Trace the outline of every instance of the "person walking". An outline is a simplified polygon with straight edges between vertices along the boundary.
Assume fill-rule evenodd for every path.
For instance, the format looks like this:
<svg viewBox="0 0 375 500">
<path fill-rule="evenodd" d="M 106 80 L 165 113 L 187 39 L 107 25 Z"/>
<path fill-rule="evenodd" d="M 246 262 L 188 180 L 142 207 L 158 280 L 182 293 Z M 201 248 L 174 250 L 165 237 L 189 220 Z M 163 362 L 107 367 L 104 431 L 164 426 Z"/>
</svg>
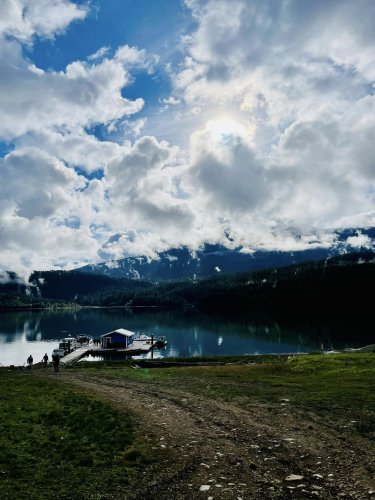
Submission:
<svg viewBox="0 0 375 500">
<path fill-rule="evenodd" d="M 33 362 L 33 358 L 31 354 L 30 355 L 27 359 L 28 369 L 30 370 L 32 368 Z"/>
<path fill-rule="evenodd" d="M 58 373 L 59 369 L 60 356 L 56 353 L 55 352 L 52 356 L 53 363 L 54 367 L 54 372 Z"/>
<path fill-rule="evenodd" d="M 42 359 L 43 363 L 43 367 L 47 367 L 48 362 L 49 358 L 46 352 Z"/>
</svg>

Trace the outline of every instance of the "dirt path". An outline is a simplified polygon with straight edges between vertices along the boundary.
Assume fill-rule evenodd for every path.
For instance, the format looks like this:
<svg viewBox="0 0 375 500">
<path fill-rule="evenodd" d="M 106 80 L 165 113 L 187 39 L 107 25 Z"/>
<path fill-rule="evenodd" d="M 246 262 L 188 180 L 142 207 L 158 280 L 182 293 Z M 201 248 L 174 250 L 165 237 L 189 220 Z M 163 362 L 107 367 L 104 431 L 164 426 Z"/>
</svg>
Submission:
<svg viewBox="0 0 375 500">
<path fill-rule="evenodd" d="M 254 405 L 245 409 L 232 404 L 205 399 L 186 391 L 153 383 L 106 379 L 71 371 L 61 371 L 59 379 L 89 390 L 98 394 L 118 407 L 130 410 L 135 414 L 139 430 L 160 456 L 159 473 L 155 475 L 145 471 L 142 489 L 123 498 L 166 499 L 259 499 L 282 498 L 360 499 L 375 498 L 373 451 L 365 440 L 337 434 L 315 418 L 301 417 L 289 401 L 280 401 L 279 406 Z"/>
</svg>

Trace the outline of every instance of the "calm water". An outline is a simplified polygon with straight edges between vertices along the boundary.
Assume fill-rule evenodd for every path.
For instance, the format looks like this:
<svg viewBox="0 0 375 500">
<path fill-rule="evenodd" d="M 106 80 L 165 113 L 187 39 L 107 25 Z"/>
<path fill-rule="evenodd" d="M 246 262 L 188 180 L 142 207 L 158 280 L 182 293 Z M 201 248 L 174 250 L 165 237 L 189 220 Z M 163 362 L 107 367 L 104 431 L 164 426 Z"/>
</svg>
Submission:
<svg viewBox="0 0 375 500">
<path fill-rule="evenodd" d="M 321 322 L 286 325 L 269 318 L 256 318 L 249 316 L 210 316 L 197 313 L 151 309 L 126 310 L 122 309 L 85 309 L 76 311 L 6 312 L 0 313 L 0 365 L 24 365 L 29 354 L 33 354 L 34 362 L 40 362 L 45 352 L 49 355 L 63 337 L 85 333 L 96 337 L 120 327 L 142 334 L 166 335 L 168 339 L 167 348 L 155 352 L 154 357 L 239 354 L 292 353 L 316 351 L 322 347 L 327 350 L 350 347 L 355 348 L 374 342 L 366 326 L 331 324 Z"/>
</svg>

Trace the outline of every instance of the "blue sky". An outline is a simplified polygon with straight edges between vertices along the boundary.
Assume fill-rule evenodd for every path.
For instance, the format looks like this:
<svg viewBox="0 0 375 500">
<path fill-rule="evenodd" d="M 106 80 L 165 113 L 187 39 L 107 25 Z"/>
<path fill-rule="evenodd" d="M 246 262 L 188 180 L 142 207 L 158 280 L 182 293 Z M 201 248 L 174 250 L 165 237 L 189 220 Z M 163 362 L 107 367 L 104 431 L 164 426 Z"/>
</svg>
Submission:
<svg viewBox="0 0 375 500">
<path fill-rule="evenodd" d="M 191 14 L 180 1 L 162 0 L 154 2 L 147 0 L 111 0 L 107 2 L 94 1 L 90 3 L 90 11 L 84 20 L 71 24 L 63 35 L 53 40 L 37 39 L 30 52 L 32 58 L 38 66 L 45 69 L 52 68 L 56 70 L 62 70 L 74 59 L 84 59 L 102 47 L 111 47 L 115 49 L 121 45 L 127 44 L 144 48 L 150 51 L 155 51 L 163 57 L 163 53 L 174 56 L 176 43 L 181 35 L 185 33 L 192 21 Z M 86 2 L 76 2 L 76 4 L 85 6 Z"/>
<path fill-rule="evenodd" d="M 277 0 L 96 0 L 91 2 L 67 0 L 3 0 L 0 31 L 0 269 L 12 269 L 25 276 L 34 269 L 73 268 L 88 263 L 117 259 L 130 255 L 144 255 L 155 259 L 160 251 L 185 245 L 193 251 L 206 243 L 220 243 L 242 246 L 247 253 L 257 249 L 293 250 L 335 244 L 336 228 L 373 226 L 375 221 L 374 110 L 375 54 L 375 3 L 371 0 Z M 349 242 L 352 247 L 371 246 L 371 242 L 360 234 Z"/>
</svg>

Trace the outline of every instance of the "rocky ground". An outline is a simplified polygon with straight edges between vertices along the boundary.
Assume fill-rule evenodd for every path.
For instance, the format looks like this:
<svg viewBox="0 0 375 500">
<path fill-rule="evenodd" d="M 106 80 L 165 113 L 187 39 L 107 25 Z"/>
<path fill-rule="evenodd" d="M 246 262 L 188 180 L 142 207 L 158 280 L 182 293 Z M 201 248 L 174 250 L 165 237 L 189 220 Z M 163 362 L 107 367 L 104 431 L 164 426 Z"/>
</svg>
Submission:
<svg viewBox="0 0 375 500">
<path fill-rule="evenodd" d="M 277 404 L 244 406 L 200 397 L 185 388 L 183 392 L 179 388 L 162 384 L 104 378 L 78 371 L 62 370 L 58 375 L 59 379 L 99 395 L 120 409 L 130 410 L 135 416 L 139 432 L 159 457 L 157 469 L 145 470 L 137 491 L 125 492 L 123 498 L 152 499 L 262 499 L 283 498 L 360 499 L 375 498 L 374 463 L 373 446 L 349 429 L 355 424 L 349 420 L 340 430 L 315 415 L 301 414 L 288 399 L 280 400 Z"/>
</svg>

